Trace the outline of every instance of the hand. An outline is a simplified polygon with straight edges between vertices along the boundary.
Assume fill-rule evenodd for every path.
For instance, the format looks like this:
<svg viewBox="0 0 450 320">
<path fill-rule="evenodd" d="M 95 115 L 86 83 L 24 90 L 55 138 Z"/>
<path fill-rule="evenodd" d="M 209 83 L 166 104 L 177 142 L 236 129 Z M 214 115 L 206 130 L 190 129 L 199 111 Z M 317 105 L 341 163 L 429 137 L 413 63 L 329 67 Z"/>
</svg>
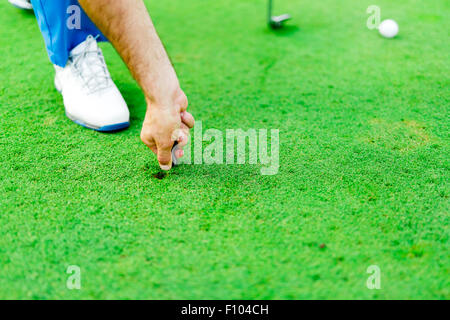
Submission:
<svg viewBox="0 0 450 320">
<path fill-rule="evenodd" d="M 162 170 L 170 170 L 172 167 L 172 148 L 175 141 L 177 141 L 179 146 L 176 157 L 181 158 L 184 153 L 182 149 L 188 143 L 189 131 L 194 125 L 195 120 L 191 114 L 186 111 L 188 104 L 187 97 L 180 88 L 175 95 L 172 103 L 168 104 L 164 104 L 153 102 L 148 102 L 148 106 L 141 133 L 141 139 L 157 156 L 159 164 Z"/>
</svg>

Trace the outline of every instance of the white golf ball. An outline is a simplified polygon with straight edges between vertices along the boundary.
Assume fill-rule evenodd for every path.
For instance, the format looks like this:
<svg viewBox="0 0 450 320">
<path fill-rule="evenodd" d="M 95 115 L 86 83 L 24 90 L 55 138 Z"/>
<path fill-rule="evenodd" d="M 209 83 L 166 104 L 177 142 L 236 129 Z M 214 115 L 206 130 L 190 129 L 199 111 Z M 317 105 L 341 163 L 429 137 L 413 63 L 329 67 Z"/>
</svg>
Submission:
<svg viewBox="0 0 450 320">
<path fill-rule="evenodd" d="M 388 20 L 384 20 L 379 26 L 379 31 L 382 36 L 386 38 L 391 38 L 395 37 L 398 33 L 399 31 L 399 27 L 397 23 L 393 20 L 389 19 Z"/>
</svg>

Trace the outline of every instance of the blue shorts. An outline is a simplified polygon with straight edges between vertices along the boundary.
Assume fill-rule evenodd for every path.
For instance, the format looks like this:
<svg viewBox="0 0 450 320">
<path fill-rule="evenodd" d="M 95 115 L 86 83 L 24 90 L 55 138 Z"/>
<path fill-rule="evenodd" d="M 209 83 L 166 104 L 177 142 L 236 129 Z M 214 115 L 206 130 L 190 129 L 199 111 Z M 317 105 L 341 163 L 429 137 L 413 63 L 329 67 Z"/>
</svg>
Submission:
<svg viewBox="0 0 450 320">
<path fill-rule="evenodd" d="M 44 38 L 49 57 L 52 63 L 62 67 L 66 65 L 71 50 L 86 39 L 88 35 L 98 37 L 97 41 L 108 41 L 101 32 L 89 18 L 79 4 L 77 0 L 31 0 L 40 29 Z"/>
</svg>

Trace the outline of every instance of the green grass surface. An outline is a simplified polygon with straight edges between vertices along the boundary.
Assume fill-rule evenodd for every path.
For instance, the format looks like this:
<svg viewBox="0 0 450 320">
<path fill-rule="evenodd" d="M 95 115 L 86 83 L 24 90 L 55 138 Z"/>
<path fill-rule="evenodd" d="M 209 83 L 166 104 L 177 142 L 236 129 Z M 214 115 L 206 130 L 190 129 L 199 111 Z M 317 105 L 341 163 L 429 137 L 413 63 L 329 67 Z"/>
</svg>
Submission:
<svg viewBox="0 0 450 320">
<path fill-rule="evenodd" d="M 280 171 L 276 176 L 261 176 L 258 165 L 203 165 L 178 167 L 163 180 L 152 177 L 159 170 L 155 159 L 140 141 L 139 134 L 145 110 L 144 98 L 120 59 L 109 45 L 102 45 L 113 77 L 130 107 L 132 124 L 128 130 L 114 134 L 100 134 L 77 126 L 65 117 L 62 99 L 53 86 L 53 74 L 34 17 L 9 6 L 4 0 L 0 6 L 0 298 L 50 299 L 55 298 L 223 299 L 398 298 L 450 298 L 449 257 L 449 51 L 450 8 L 447 0 L 364 1 L 277 1 L 277 12 L 288 11 L 295 17 L 290 27 L 275 34 L 265 27 L 265 0 L 173 1 L 147 1 L 161 36 L 169 52 L 190 101 L 190 110 L 205 128 L 257 128 L 280 129 Z M 366 28 L 366 8 L 373 3 L 382 7 L 382 18 L 395 18 L 402 32 L 395 40 L 387 40 Z M 82 290 L 67 290 L 67 266 L 78 265 L 82 271 Z M 367 266 L 378 265 L 381 270 L 381 290 L 366 289 Z"/>
</svg>

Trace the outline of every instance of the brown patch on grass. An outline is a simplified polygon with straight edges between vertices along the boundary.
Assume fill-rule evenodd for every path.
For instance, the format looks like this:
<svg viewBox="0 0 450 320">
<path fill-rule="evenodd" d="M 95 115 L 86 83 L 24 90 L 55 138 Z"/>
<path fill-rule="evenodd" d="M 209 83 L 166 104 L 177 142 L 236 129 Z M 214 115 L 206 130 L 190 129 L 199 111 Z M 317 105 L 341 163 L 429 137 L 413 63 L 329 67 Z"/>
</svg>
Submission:
<svg viewBox="0 0 450 320">
<path fill-rule="evenodd" d="M 426 126 L 414 120 L 405 120 L 394 122 L 390 122 L 383 119 L 373 119 L 369 122 L 371 127 L 370 134 L 365 140 L 366 143 L 377 145 L 381 147 L 404 152 L 410 151 L 428 144 L 431 139 L 429 135 L 426 131 Z"/>
<path fill-rule="evenodd" d="M 168 174 L 162 171 L 160 171 L 155 174 L 153 174 L 153 177 L 159 180 L 161 180 L 165 178 Z"/>
<path fill-rule="evenodd" d="M 54 125 L 57 120 L 57 117 L 48 117 L 44 119 L 43 124 L 46 126 L 50 126 Z"/>
</svg>

